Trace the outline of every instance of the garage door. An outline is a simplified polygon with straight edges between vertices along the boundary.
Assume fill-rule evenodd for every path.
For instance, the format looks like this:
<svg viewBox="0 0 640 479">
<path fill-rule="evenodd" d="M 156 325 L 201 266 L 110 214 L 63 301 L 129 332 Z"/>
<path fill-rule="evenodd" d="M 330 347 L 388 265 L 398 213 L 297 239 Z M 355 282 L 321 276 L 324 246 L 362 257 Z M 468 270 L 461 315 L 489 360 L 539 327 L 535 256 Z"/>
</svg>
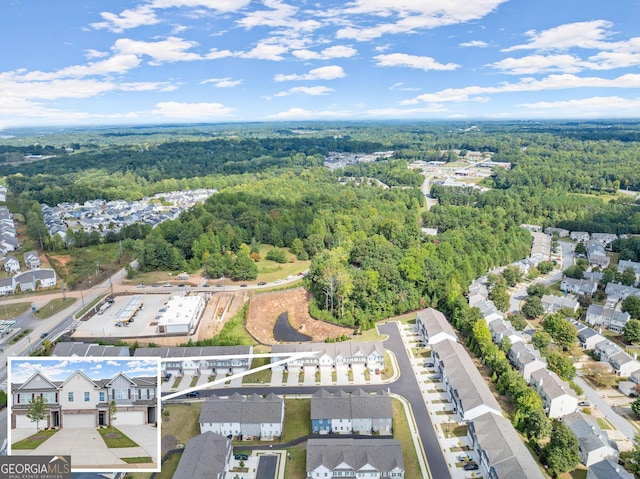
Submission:
<svg viewBox="0 0 640 479">
<path fill-rule="evenodd" d="M 34 428 L 35 431 L 35 429 L 36 423 L 29 420 L 26 415 L 16 415 L 16 428 Z M 40 422 L 40 427 L 46 426 L 46 420 Z M 43 425 L 44 422 L 44 426 Z"/>
<path fill-rule="evenodd" d="M 116 419 L 114 422 L 115 425 L 138 425 L 145 424 L 144 417 L 145 411 L 118 411 L 116 415 Z"/>
<path fill-rule="evenodd" d="M 82 427 L 95 427 L 96 423 L 95 414 L 63 414 L 62 426 L 63 428 Z"/>
</svg>

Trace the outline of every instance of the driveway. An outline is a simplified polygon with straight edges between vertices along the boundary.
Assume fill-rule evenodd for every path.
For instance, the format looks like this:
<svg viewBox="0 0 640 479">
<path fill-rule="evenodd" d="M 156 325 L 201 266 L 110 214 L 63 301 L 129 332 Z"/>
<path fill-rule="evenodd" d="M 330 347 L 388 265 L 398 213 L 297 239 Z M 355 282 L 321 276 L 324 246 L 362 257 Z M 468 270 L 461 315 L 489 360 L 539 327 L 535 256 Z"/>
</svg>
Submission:
<svg viewBox="0 0 640 479">
<path fill-rule="evenodd" d="M 114 466 L 120 468 L 126 467 L 127 463 L 121 460 L 122 457 L 152 457 L 157 465 L 159 443 L 156 428 L 145 426 L 121 426 L 121 431 L 138 443 L 139 447 L 119 448 L 108 448 L 95 428 L 62 428 L 52 437 L 33 450 L 25 450 L 15 451 L 22 455 L 71 455 L 72 467 L 79 468 Z M 12 430 L 12 441 L 15 442 L 18 438 L 31 436 L 33 432 L 29 427 Z"/>
</svg>

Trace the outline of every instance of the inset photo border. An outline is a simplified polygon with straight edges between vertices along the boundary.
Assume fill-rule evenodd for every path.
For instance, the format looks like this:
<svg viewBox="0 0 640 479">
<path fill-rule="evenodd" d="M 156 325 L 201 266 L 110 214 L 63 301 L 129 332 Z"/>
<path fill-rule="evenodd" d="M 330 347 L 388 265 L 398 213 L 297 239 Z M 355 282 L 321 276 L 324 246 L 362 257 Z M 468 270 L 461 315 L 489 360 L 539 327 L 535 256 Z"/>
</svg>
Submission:
<svg viewBox="0 0 640 479">
<path fill-rule="evenodd" d="M 8 360 L 8 382 L 9 388 L 7 430 L 9 455 L 71 456 L 71 472 L 109 471 L 114 472 L 160 472 L 161 453 L 160 358 L 144 358 L 102 357 L 98 358 L 58 357 L 13 357 Z"/>
</svg>

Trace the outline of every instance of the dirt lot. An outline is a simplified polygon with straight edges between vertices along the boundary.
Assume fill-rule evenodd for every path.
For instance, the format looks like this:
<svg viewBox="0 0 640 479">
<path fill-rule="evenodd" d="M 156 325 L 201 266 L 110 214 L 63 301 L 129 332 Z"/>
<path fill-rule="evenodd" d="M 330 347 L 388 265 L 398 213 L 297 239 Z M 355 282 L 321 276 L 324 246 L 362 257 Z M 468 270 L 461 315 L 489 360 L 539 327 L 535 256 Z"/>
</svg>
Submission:
<svg viewBox="0 0 640 479">
<path fill-rule="evenodd" d="M 318 342 L 324 341 L 328 337 L 334 337 L 351 334 L 353 329 L 330 324 L 312 319 L 308 312 L 309 303 L 311 298 L 310 293 L 303 288 L 298 288 L 291 290 L 257 295 L 251 298 L 247 323 L 247 329 L 259 342 L 266 344 L 275 344 L 273 329 L 277 317 L 283 312 L 287 311 L 291 326 L 306 335 L 311 336 L 313 341 Z"/>
</svg>

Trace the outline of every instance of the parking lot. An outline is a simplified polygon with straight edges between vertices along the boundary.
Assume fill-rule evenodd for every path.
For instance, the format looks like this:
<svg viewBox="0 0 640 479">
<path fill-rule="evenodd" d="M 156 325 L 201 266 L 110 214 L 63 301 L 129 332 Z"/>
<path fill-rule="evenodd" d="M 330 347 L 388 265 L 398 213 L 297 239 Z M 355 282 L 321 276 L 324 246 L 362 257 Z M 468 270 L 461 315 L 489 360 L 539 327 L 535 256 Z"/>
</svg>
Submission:
<svg viewBox="0 0 640 479">
<path fill-rule="evenodd" d="M 135 295 L 114 296 L 112 305 L 101 313 L 96 313 L 86 321 L 81 321 L 73 336 L 84 338 L 115 338 L 148 337 L 157 335 L 157 317 L 160 310 L 172 296 L 185 295 L 186 293 L 176 293 L 172 294 L 162 293 L 159 289 L 158 293 L 152 294 L 139 293 L 143 298 L 143 308 L 139 310 L 130 322 L 125 325 L 117 326 L 117 315 L 124 310 Z"/>
</svg>

